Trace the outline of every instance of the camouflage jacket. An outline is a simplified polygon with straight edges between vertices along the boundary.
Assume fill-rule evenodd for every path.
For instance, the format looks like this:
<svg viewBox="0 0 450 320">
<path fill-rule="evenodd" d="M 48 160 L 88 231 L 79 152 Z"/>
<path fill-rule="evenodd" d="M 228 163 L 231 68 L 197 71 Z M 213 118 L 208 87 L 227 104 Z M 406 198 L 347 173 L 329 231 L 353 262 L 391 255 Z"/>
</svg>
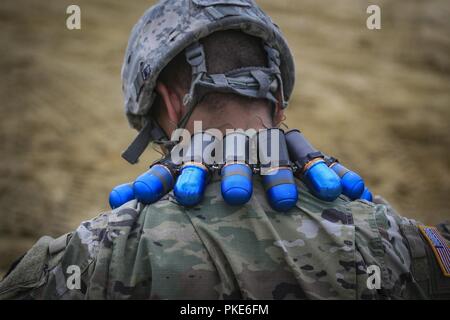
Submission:
<svg viewBox="0 0 450 320">
<path fill-rule="evenodd" d="M 269 207 L 260 183 L 255 179 L 254 194 L 249 203 L 240 207 L 229 206 L 221 199 L 219 181 L 213 181 L 207 189 L 204 200 L 199 206 L 187 209 L 178 205 L 171 194 L 154 204 L 145 206 L 133 200 L 119 208 L 82 223 L 75 231 L 56 239 L 42 237 L 12 269 L 0 284 L 0 298 L 6 299 L 322 299 L 449 298 L 449 277 L 444 277 L 429 246 L 418 230 L 418 222 L 399 216 L 388 204 L 350 201 L 343 195 L 333 202 L 323 202 L 312 196 L 298 180 L 299 200 L 295 208 L 286 213 L 275 212 Z M 74 266 L 79 271 L 80 281 L 73 280 Z M 372 275 L 379 276 L 379 287 L 376 280 L 372 282 Z"/>
</svg>

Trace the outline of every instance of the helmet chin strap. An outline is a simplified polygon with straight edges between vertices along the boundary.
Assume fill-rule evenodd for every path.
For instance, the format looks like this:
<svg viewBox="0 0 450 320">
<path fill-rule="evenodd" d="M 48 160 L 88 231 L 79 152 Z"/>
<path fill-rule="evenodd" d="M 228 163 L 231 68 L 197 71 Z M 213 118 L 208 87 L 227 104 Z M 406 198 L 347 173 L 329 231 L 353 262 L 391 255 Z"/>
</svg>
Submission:
<svg viewBox="0 0 450 320">
<path fill-rule="evenodd" d="M 283 87 L 280 70 L 280 61 L 279 52 L 266 44 L 264 48 L 267 54 L 268 60 L 268 67 L 248 67 L 236 69 L 225 73 L 217 74 L 208 74 L 207 69 L 204 49 L 202 43 L 196 42 L 185 49 L 185 53 L 186 59 L 192 69 L 192 81 L 190 89 L 183 99 L 183 103 L 187 110 L 177 125 L 177 128 L 185 128 L 189 119 L 198 103 L 204 98 L 206 94 L 214 92 L 233 93 L 241 96 L 259 99 L 268 99 L 272 104 L 274 116 L 275 112 L 275 105 L 279 102 L 276 97 L 278 90 L 281 92 L 282 108 L 287 107 L 287 103 L 284 98 Z M 122 154 L 123 158 L 132 164 L 137 163 L 140 156 L 145 150 L 149 143 L 153 141 L 158 141 L 162 144 L 169 140 L 167 136 L 155 120 L 148 118 L 145 125 L 131 144 Z"/>
<path fill-rule="evenodd" d="M 155 141 L 168 141 L 168 138 L 166 134 L 158 124 L 155 120 L 148 118 L 144 126 L 141 130 L 136 137 L 128 147 L 121 155 L 125 160 L 132 164 L 137 163 L 141 155 L 146 149 L 150 142 Z"/>
</svg>

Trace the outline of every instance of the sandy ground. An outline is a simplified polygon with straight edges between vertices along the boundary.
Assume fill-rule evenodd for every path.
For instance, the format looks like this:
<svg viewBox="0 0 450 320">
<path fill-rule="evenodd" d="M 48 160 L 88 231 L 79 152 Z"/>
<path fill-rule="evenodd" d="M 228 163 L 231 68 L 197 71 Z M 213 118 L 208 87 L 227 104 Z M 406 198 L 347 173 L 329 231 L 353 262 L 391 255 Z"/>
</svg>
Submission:
<svg viewBox="0 0 450 320">
<path fill-rule="evenodd" d="M 297 66 L 297 83 L 287 116 L 288 126 L 301 128 L 315 145 L 361 173 L 373 191 L 386 197 L 402 214 L 431 224 L 449 218 L 450 170 L 449 152 L 450 80 L 450 1 L 369 1 L 382 7 L 382 30 L 370 31 L 365 27 L 367 2 L 358 0 L 329 1 L 265 0 L 259 2 L 271 15 L 285 33 L 295 55 Z M 26 250 L 43 234 L 56 236 L 77 226 L 81 220 L 90 218 L 107 208 L 107 200 L 110 187 L 135 178 L 156 155 L 148 152 L 138 166 L 129 166 L 119 155 L 135 134 L 127 125 L 122 109 L 120 70 L 127 39 L 132 26 L 151 2 L 145 1 L 78 0 L 82 13 L 82 31 L 70 31 L 65 28 L 66 7 L 74 2 L 66 0 L 27 1 L 22 0 L 2 0 L 0 4 L 0 102 L 0 274 L 14 258 Z"/>
</svg>

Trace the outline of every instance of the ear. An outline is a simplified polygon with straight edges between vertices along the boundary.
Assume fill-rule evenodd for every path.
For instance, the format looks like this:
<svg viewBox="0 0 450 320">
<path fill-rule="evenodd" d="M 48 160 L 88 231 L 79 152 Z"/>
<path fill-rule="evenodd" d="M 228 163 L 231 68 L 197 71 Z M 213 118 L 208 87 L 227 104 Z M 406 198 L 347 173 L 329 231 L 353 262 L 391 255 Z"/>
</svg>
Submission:
<svg viewBox="0 0 450 320">
<path fill-rule="evenodd" d="M 282 107 L 282 96 L 280 91 L 278 91 L 277 96 L 277 102 L 275 105 L 275 109 L 273 117 L 273 122 L 275 126 L 279 126 L 279 125 L 284 119 L 284 110 Z"/>
<path fill-rule="evenodd" d="M 166 85 L 162 82 L 158 81 L 156 87 L 156 91 L 160 96 L 164 104 L 167 114 L 169 118 L 170 122 L 177 124 L 180 120 L 182 115 L 183 106 L 182 101 L 180 97 L 175 90 L 173 90 Z"/>
</svg>

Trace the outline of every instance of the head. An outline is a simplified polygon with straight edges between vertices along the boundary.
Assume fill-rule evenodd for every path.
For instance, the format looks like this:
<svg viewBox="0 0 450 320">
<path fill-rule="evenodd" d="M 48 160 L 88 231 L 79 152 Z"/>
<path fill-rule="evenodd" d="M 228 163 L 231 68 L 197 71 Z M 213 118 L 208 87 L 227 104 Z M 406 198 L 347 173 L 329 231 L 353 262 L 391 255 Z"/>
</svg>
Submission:
<svg viewBox="0 0 450 320">
<path fill-rule="evenodd" d="M 133 28 L 128 43 L 121 72 L 124 97 L 125 112 L 131 126 L 140 132 L 122 155 L 129 163 L 136 163 L 150 141 L 162 141 L 169 137 L 177 124 L 192 131 L 193 120 L 202 120 L 203 129 L 214 127 L 223 130 L 234 127 L 244 129 L 276 126 L 283 117 L 282 109 L 286 108 L 295 82 L 295 66 L 289 47 L 279 28 L 271 19 L 253 0 L 230 1 L 226 0 L 209 1 L 193 0 L 161 0 L 145 12 Z M 192 72 L 196 74 L 195 82 L 191 81 Z M 256 100 L 260 97 L 272 101 Z M 186 108 L 182 102 L 185 97 Z M 226 94 L 231 92 L 241 95 Z"/>
<path fill-rule="evenodd" d="M 280 103 L 274 105 L 265 99 L 248 98 L 232 93 L 208 93 L 197 105 L 186 126 L 187 131 L 193 132 L 193 121 L 202 121 L 202 128 L 217 128 L 223 131 L 229 128 L 254 129 L 277 126 L 283 118 L 283 111 Z M 200 40 L 205 49 L 207 69 L 210 74 L 225 73 L 231 70 L 248 67 L 267 67 L 267 55 L 264 49 L 262 39 L 234 30 L 216 32 Z M 169 137 L 187 110 L 183 103 L 183 98 L 189 90 L 192 76 L 191 67 L 187 62 L 184 52 L 181 52 L 166 66 L 159 76 L 155 90 L 158 94 L 154 105 L 151 111 L 153 117 Z M 282 101 L 278 95 L 278 101 Z"/>
</svg>

